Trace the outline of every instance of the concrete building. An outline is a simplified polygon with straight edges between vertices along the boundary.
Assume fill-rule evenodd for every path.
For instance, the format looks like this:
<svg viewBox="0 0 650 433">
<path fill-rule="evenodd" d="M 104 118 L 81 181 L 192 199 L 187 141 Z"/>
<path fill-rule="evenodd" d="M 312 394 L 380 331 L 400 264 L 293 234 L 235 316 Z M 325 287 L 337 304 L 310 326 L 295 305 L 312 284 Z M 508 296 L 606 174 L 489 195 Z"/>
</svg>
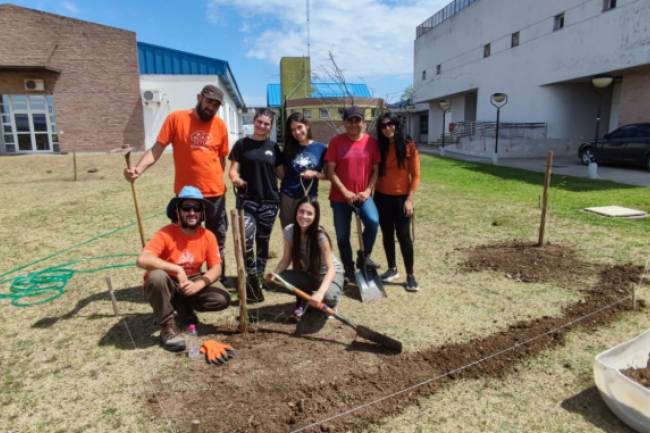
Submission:
<svg viewBox="0 0 650 433">
<path fill-rule="evenodd" d="M 281 114 L 277 128 L 277 137 L 282 141 L 283 133 L 283 123 L 287 116 L 295 112 L 302 112 L 305 117 L 311 120 L 312 128 L 312 134 L 315 140 L 327 143 L 332 136 L 342 131 L 342 111 L 347 106 L 356 105 L 365 109 L 365 120 L 368 125 L 375 119 L 384 105 L 383 99 L 373 97 L 369 89 L 365 84 L 353 83 L 314 83 L 311 77 L 310 60 L 306 57 L 285 57 L 281 59 L 280 68 L 281 84 L 267 84 L 267 106 L 274 109 L 278 109 Z"/>
<path fill-rule="evenodd" d="M 143 120 L 136 49 L 136 35 L 132 32 L 2 3 L 0 7 L 0 120 L 0 153 L 76 151 L 105 151 L 125 144 L 140 145 L 143 141 Z"/>
<path fill-rule="evenodd" d="M 172 111 L 192 108 L 197 104 L 196 96 L 206 84 L 212 84 L 224 91 L 224 100 L 218 114 L 226 124 L 230 135 L 229 140 L 232 145 L 243 134 L 241 117 L 245 104 L 229 65 L 226 61 L 145 43 L 137 42 L 140 77 L 140 85 L 144 110 L 144 126 L 146 147 L 152 147 L 165 118 Z"/>
<path fill-rule="evenodd" d="M 455 0 L 417 27 L 414 48 L 414 102 L 429 104 L 429 142 L 437 140 L 443 131 L 442 114 L 437 102 L 444 98 L 451 102 L 444 129 L 459 149 L 472 153 L 493 153 L 495 110 L 489 97 L 498 91 L 508 95 L 508 103 L 500 110 L 504 128 L 499 152 L 514 156 L 541 154 L 552 148 L 558 153 L 574 154 L 581 140 L 594 138 L 597 108 L 602 107 L 600 134 L 623 124 L 650 120 L 650 0 Z M 597 92 L 590 80 L 601 73 L 614 77 L 613 84 Z"/>
</svg>

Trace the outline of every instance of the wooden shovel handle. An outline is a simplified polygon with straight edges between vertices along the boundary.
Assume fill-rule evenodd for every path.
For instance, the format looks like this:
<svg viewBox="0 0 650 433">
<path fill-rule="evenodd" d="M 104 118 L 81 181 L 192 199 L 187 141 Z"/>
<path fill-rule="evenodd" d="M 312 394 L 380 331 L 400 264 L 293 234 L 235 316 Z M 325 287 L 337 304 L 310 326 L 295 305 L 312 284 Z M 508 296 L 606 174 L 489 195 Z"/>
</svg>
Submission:
<svg viewBox="0 0 650 433">
<path fill-rule="evenodd" d="M 356 226 L 360 251 L 365 254 L 363 240 L 362 231 L 363 233 L 363 228 L 361 219 L 358 213 L 358 210 L 353 213 L 355 214 Z"/>
<path fill-rule="evenodd" d="M 272 272 L 271 275 L 273 281 L 283 286 L 297 296 L 304 300 L 308 302 L 311 300 L 311 296 L 305 292 L 301 290 L 282 278 L 281 276 L 276 273 Z M 320 303 L 319 308 L 320 309 L 329 315 L 334 315 L 334 311 L 324 303 Z"/>
</svg>

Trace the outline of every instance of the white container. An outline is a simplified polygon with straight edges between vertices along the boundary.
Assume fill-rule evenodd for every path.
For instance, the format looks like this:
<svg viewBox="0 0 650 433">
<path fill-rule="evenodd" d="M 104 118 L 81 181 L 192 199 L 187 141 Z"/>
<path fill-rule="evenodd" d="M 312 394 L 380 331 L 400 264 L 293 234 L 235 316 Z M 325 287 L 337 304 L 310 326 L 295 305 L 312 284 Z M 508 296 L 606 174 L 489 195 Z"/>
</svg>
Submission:
<svg viewBox="0 0 650 433">
<path fill-rule="evenodd" d="M 588 177 L 591 179 L 597 179 L 599 178 L 598 173 L 598 165 L 597 163 L 593 161 L 589 163 L 588 168 Z"/>
<path fill-rule="evenodd" d="M 620 371 L 631 367 L 636 368 L 646 368 L 650 350 L 650 330 L 637 337 L 607 350 L 596 356 L 593 368 L 595 383 L 603 399 L 609 408 L 625 423 L 639 433 L 650 433 L 650 389 L 640 384 L 634 380 L 626 376 Z"/>
</svg>

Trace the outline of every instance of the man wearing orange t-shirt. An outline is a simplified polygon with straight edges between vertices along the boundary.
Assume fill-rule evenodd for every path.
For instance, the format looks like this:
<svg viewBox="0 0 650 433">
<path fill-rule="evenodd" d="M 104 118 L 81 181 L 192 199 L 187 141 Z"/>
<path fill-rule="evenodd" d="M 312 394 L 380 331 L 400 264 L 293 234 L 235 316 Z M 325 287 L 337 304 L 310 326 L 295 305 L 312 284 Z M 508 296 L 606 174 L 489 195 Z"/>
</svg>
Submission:
<svg viewBox="0 0 650 433">
<path fill-rule="evenodd" d="M 146 270 L 144 288 L 145 296 L 151 305 L 158 322 L 161 327 L 160 337 L 163 347 L 170 351 L 185 350 L 185 344 L 176 327 L 174 314 L 175 310 L 184 324 L 196 324 L 198 320 L 194 311 L 217 311 L 227 308 L 230 303 L 230 296 L 219 282 L 221 258 L 218 251 L 217 240 L 214 234 L 201 226 L 204 214 L 211 211 L 212 203 L 206 200 L 198 189 L 192 186 L 184 186 L 178 195 L 171 200 L 167 207 L 167 216 L 174 222 L 161 228 L 145 246 L 137 260 L 137 265 Z M 201 269 L 204 264 L 208 265 L 206 272 L 201 273 Z"/>
<path fill-rule="evenodd" d="M 205 226 L 216 235 L 221 256 L 223 256 L 228 223 L 225 205 L 225 189 L 224 175 L 225 159 L 229 152 L 228 133 L 226 126 L 222 119 L 216 116 L 223 99 L 223 92 L 212 85 L 206 85 L 197 96 L 197 104 L 194 109 L 175 111 L 168 115 L 160 131 L 154 146 L 146 151 L 143 156 L 133 168 L 123 170 L 126 180 L 133 182 L 158 160 L 167 146 L 172 143 L 175 172 L 174 190 L 177 195 L 183 185 L 194 185 L 201 191 L 206 200 L 211 202 L 214 210 L 205 216 Z M 222 263 L 222 276 L 225 270 Z"/>
</svg>

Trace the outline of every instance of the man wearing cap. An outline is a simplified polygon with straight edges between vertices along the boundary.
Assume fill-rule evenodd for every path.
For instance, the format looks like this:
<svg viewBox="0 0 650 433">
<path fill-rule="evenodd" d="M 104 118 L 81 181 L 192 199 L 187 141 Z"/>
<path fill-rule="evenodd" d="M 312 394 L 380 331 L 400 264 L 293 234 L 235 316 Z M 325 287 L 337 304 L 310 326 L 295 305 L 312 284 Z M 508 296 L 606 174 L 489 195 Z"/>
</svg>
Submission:
<svg viewBox="0 0 650 433">
<path fill-rule="evenodd" d="M 223 257 L 228 222 L 225 204 L 225 188 L 224 175 L 225 159 L 229 152 L 228 133 L 226 126 L 222 119 L 216 116 L 224 97 L 223 92 L 213 85 L 206 85 L 197 96 L 197 103 L 194 109 L 176 111 L 169 114 L 165 120 L 153 147 L 147 150 L 135 166 L 124 170 L 124 175 L 127 180 L 133 182 L 159 159 L 167 145 L 172 144 L 175 170 L 175 179 L 174 190 L 177 195 L 183 185 L 195 185 L 207 200 L 213 204 L 213 211 L 204 216 L 206 227 L 216 235 L 221 256 Z M 222 277 L 225 270 L 222 262 Z"/>
<path fill-rule="evenodd" d="M 226 309 L 230 303 L 230 296 L 219 282 L 221 260 L 215 235 L 201 226 L 205 214 L 212 211 L 212 203 L 204 198 L 201 192 L 194 186 L 186 186 L 169 202 L 166 212 L 172 223 L 161 228 L 145 246 L 137 260 L 137 265 L 146 270 L 144 287 L 145 297 L 151 305 L 157 320 L 161 327 L 160 338 L 163 347 L 170 351 L 180 351 L 185 349 L 185 344 L 176 327 L 175 311 L 184 325 L 196 324 L 198 321 L 194 311 L 216 311 Z M 201 267 L 207 264 L 207 270 L 201 274 Z"/>
<path fill-rule="evenodd" d="M 354 281 L 354 263 L 350 240 L 350 231 L 352 212 L 357 210 L 364 224 L 363 235 L 364 250 L 367 257 L 367 263 L 374 265 L 369 259 L 376 237 L 378 229 L 378 212 L 371 195 L 378 177 L 378 165 L 380 161 L 380 154 L 377 142 L 370 136 L 364 132 L 364 111 L 360 107 L 352 106 L 344 109 L 343 116 L 345 132 L 332 138 L 329 143 L 325 156 L 327 174 L 331 181 L 330 200 L 333 212 L 336 235 L 340 256 L 344 266 L 346 279 L 350 282 Z"/>
</svg>

